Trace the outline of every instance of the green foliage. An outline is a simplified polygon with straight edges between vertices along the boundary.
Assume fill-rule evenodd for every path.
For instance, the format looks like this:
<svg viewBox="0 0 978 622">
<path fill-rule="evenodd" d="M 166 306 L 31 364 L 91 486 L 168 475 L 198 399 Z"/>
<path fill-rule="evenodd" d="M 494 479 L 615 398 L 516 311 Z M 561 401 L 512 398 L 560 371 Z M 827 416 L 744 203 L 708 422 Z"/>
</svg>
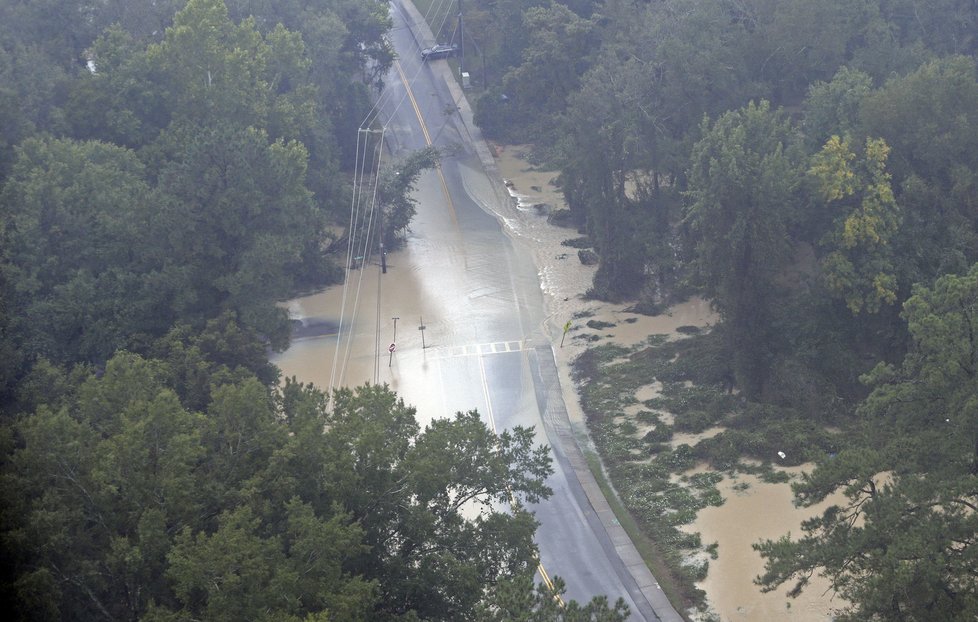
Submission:
<svg viewBox="0 0 978 622">
<path fill-rule="evenodd" d="M 382 236 L 385 248 L 392 249 L 401 245 L 416 211 L 416 201 L 411 195 L 419 178 L 424 171 L 436 168 L 441 155 L 435 147 L 429 147 L 413 153 L 400 162 L 382 169 L 377 190 L 377 202 L 384 211 Z"/>
<path fill-rule="evenodd" d="M 565 602 L 561 597 L 565 590 L 565 585 L 561 577 L 553 577 L 552 586 L 542 583 L 535 585 L 530 576 L 522 576 L 501 582 L 495 586 L 486 605 L 481 605 L 476 611 L 474 619 L 478 622 L 622 622 L 628 618 L 630 612 L 621 597 L 611 606 L 604 596 L 595 597 L 588 603 L 581 605 L 574 601 Z"/>
<path fill-rule="evenodd" d="M 3 222 L 3 270 L 9 291 L 10 336 L 29 358 L 41 355 L 58 362 L 85 360 L 101 361 L 127 342 L 131 335 L 149 328 L 149 309 L 141 308 L 149 263 L 134 250 L 145 246 L 143 225 L 154 207 L 142 166 L 131 151 L 103 143 L 48 139 L 28 139 L 19 147 L 17 159 L 0 196 L 0 212 Z"/>
<path fill-rule="evenodd" d="M 562 3 L 553 2 L 542 6 L 528 6 L 522 12 L 523 28 L 528 36 L 522 51 L 522 62 L 503 77 L 503 89 L 513 100 L 508 109 L 517 111 L 521 118 L 511 120 L 538 133 L 546 134 L 553 131 L 554 114 L 562 111 L 570 94 L 576 90 L 580 77 L 588 66 L 587 56 L 593 46 L 594 24 L 589 20 L 581 18 Z"/>
<path fill-rule="evenodd" d="M 235 20 L 222 0 L 192 0 L 178 11 L 172 2 L 85 5 L 86 17 L 58 31 L 36 21 L 35 9 L 3 7 L 0 77 L 4 77 L 0 102 L 20 100 L 28 114 L 5 115 L 0 141 L 0 212 L 3 216 L 1 269 L 5 303 L 2 338 L 4 397 L 38 356 L 67 364 L 82 361 L 102 364 L 120 347 L 142 352 L 179 322 L 201 331 L 208 321 L 228 311 L 249 335 L 279 349 L 287 343 L 289 329 L 284 312 L 273 304 L 300 287 L 310 287 L 337 278 L 337 268 L 324 256 L 333 235 L 325 233 L 334 206 L 345 204 L 346 182 L 339 174 L 336 134 L 359 123 L 366 92 L 359 71 L 370 60 L 372 70 L 383 71 L 393 59 L 382 35 L 390 23 L 386 7 L 359 0 L 302 6 L 233 5 Z M 72 37 L 62 52 L 47 47 L 63 35 Z M 63 52 L 78 55 L 66 62 L 51 60 Z M 58 10 L 62 16 L 83 7 L 73 5 Z"/>
<path fill-rule="evenodd" d="M 859 125 L 861 100 L 870 93 L 873 85 L 871 77 L 865 73 L 843 66 L 829 82 L 817 81 L 810 86 L 804 105 L 805 111 L 803 125 L 808 143 L 813 148 L 821 148 L 834 135 L 846 137 L 855 134 Z"/>
<path fill-rule="evenodd" d="M 105 616 L 156 619 L 302 619 L 314 615 L 346 620 L 398 619 L 404 615 L 436 620 L 465 618 L 484 599 L 484 588 L 533 571 L 536 553 L 532 538 L 536 523 L 522 505 L 549 497 L 550 450 L 533 446 L 533 430 L 517 428 L 496 436 L 474 411 L 419 429 L 413 411 L 384 386 L 338 390 L 330 407 L 321 391 L 289 381 L 278 391 L 243 373 L 231 382 L 225 365 L 197 369 L 211 387 L 203 413 L 187 409 L 167 383 L 181 380 L 168 363 L 120 353 L 111 359 L 102 375 L 84 373 L 62 378 L 63 396 L 3 428 L 5 456 L 0 473 L 5 570 L 4 592 L 26 619 L 46 609 L 54 618 Z M 206 350 L 206 338 L 188 346 Z"/>
<path fill-rule="evenodd" d="M 722 318 L 710 335 L 666 366 L 662 359 L 678 351 L 658 345 L 633 354 L 602 348 L 577 360 L 583 404 L 602 456 L 623 473 L 635 474 L 642 461 L 663 454 L 673 427 L 656 424 L 637 447 L 624 407 L 634 404 L 630 390 L 659 379 L 664 393 L 653 405 L 685 408 L 675 424 L 697 430 L 718 420 L 703 404 L 684 403 L 674 384 L 700 372 L 719 393 L 738 387 L 746 407 L 726 416 L 727 431 L 697 446 L 697 458 L 732 467 L 745 455 L 768 461 L 781 450 L 791 463 L 837 455 L 823 466 L 850 464 L 852 443 L 874 448 L 891 442 L 921 464 L 867 459 L 880 471 L 901 463 L 908 474 L 932 467 L 915 443 L 943 456 L 924 425 L 904 429 L 902 446 L 892 430 L 870 443 L 864 415 L 854 417 L 855 403 L 868 394 L 857 379 L 878 361 L 910 360 L 919 351 L 917 329 L 900 321 L 899 310 L 920 283 L 931 283 L 943 275 L 966 272 L 978 258 L 975 212 L 978 141 L 975 27 L 978 9 L 973 3 L 937 0 L 923 13 L 913 0 L 700 2 L 693 0 L 640 3 L 611 0 L 571 10 L 594 24 L 590 49 L 580 53 L 589 69 L 576 77 L 579 88 L 517 115 L 494 93 L 485 96 L 498 135 L 518 126 L 525 141 L 525 120 L 550 110 L 562 110 L 558 148 L 562 187 L 575 224 L 592 239 L 602 262 L 589 295 L 614 301 L 637 296 L 655 305 L 694 282 L 704 289 Z M 878 581 L 869 569 L 837 579 L 847 592 L 876 602 L 846 619 L 942 619 L 974 617 L 974 608 L 941 599 L 893 604 L 892 593 L 913 594 L 912 580 L 934 586 L 945 558 L 909 555 L 916 568 L 887 583 L 912 563 L 891 554 Z M 925 399 L 899 368 L 881 367 L 871 376 L 877 384 L 870 404 L 891 381 L 917 397 L 892 398 L 906 410 L 953 398 L 970 379 L 932 389 Z M 861 553 L 826 555 L 814 547 L 859 540 L 861 533 L 827 530 L 855 512 L 844 509 L 825 523 L 824 538 L 803 551 L 807 559 L 821 558 L 827 568 L 859 567 Z M 972 569 L 957 568 L 958 583 L 945 582 L 946 599 L 966 600 Z M 915 492 L 901 492 L 886 503 L 938 507 Z M 518 61 L 492 56 L 503 71 L 524 64 L 523 41 L 511 46 Z M 921 543 L 938 538 L 889 521 L 893 533 L 904 531 Z M 779 549 L 786 567 L 797 568 L 796 549 Z M 549 150 L 553 134 L 540 130 L 530 138 Z M 490 3 L 479 5 L 494 24 L 504 24 Z M 947 365 L 968 365 L 946 344 Z M 510 22 L 503 36 L 530 39 Z M 907 552 L 907 545 L 881 538 L 889 549 Z M 748 96 L 774 103 L 743 107 Z M 822 430 L 829 423 L 843 427 L 843 435 Z"/>
<path fill-rule="evenodd" d="M 653 346 L 632 349 L 605 344 L 585 351 L 574 362 L 574 376 L 580 387 L 582 407 L 588 419 L 590 432 L 616 489 L 628 511 L 657 544 L 671 571 L 687 584 L 683 593 L 694 603 L 703 597 L 692 586 L 692 581 L 701 580 L 706 570 L 702 565 L 690 566 L 686 562 L 689 551 L 700 548 L 699 538 L 679 531 L 678 526 L 691 522 L 697 510 L 707 505 L 720 503 L 716 477 L 695 477 L 691 490 L 676 486 L 669 474 L 681 474 L 704 458 L 699 445 L 681 444 L 674 448 L 666 444 L 679 429 L 704 429 L 719 419 L 735 415 L 734 398 L 720 391 L 718 387 L 685 387 L 681 379 L 703 380 L 697 373 L 712 374 L 708 367 L 699 369 L 699 356 L 708 334 L 672 341 L 661 340 Z M 675 425 L 666 425 L 656 412 L 642 411 L 632 419 L 622 414 L 625 407 L 635 404 L 635 393 L 640 387 L 668 376 L 676 380 L 663 382 L 661 396 L 646 401 L 643 405 L 654 409 L 677 408 Z M 636 421 L 655 426 L 640 437 Z M 689 355 L 694 361 L 684 361 Z"/>
<path fill-rule="evenodd" d="M 972 540 L 976 529 L 974 482 L 978 455 L 974 441 L 978 434 L 974 412 L 976 391 L 972 370 L 976 355 L 973 339 L 978 305 L 978 266 L 964 276 L 949 275 L 938 279 L 932 289 L 918 287 L 903 309 L 914 343 L 900 367 L 881 364 L 865 378 L 875 389 L 859 408 L 864 431 L 853 448 L 823 463 L 795 489 L 801 503 L 815 503 L 840 490 L 846 499 L 803 525 L 804 536 L 795 542 L 786 537 L 754 546 L 768 559 L 765 572 L 757 581 L 768 590 L 793 579 L 795 592 L 802 590 L 813 572 L 821 572 L 850 604 L 844 619 L 952 620 L 971 617 L 978 609 L 978 594 L 969 578 L 975 571 Z"/>
<path fill-rule="evenodd" d="M 805 0 L 756 0 L 737 7 L 738 16 L 745 26 L 743 39 L 744 61 L 753 69 L 755 81 L 770 85 L 773 97 L 786 104 L 800 100 L 811 83 L 830 78 L 849 58 L 853 50 L 862 45 L 872 25 L 879 3 L 875 1 L 827 0 L 812 2 Z"/>
<path fill-rule="evenodd" d="M 801 161 L 796 134 L 780 111 L 772 111 L 767 101 L 722 115 L 713 125 L 704 121 L 703 138 L 695 145 L 689 183 L 690 202 L 685 220 L 693 231 L 697 242 L 699 276 L 723 320 L 722 330 L 737 381 L 748 397 L 758 396 L 770 371 L 773 357 L 779 346 L 772 325 L 776 303 L 784 291 L 778 278 L 790 260 L 789 230 L 797 217 L 795 193 L 801 178 Z"/>
<path fill-rule="evenodd" d="M 173 288 L 174 312 L 179 317 L 209 316 L 222 309 L 235 309 L 244 323 L 266 336 L 279 349 L 288 341 L 288 326 L 284 312 L 271 306 L 292 291 L 292 271 L 303 261 L 300 252 L 309 236 L 317 236 L 319 215 L 303 182 L 306 170 L 306 151 L 299 142 L 269 141 L 266 134 L 252 129 L 241 130 L 229 125 L 218 125 L 212 128 L 182 128 L 173 136 L 175 148 L 192 132 L 197 137 L 190 147 L 177 154 L 160 169 L 159 187 L 169 198 L 157 215 L 159 227 L 169 231 L 170 253 L 181 260 L 181 268 L 169 271 L 174 278 L 168 285 Z"/>
<path fill-rule="evenodd" d="M 824 243 L 829 253 L 822 260 L 823 276 L 828 292 L 844 299 L 848 308 L 854 315 L 862 312 L 877 313 L 883 305 L 892 305 L 896 300 L 898 283 L 894 265 L 891 241 L 896 235 L 901 223 L 900 212 L 892 190 L 886 164 L 890 149 L 883 140 L 869 138 L 859 161 L 846 140 L 833 134 L 819 153 L 814 155 L 809 173 L 814 178 L 819 193 L 828 205 L 840 204 L 844 209 L 836 220 L 835 229 Z"/>
</svg>

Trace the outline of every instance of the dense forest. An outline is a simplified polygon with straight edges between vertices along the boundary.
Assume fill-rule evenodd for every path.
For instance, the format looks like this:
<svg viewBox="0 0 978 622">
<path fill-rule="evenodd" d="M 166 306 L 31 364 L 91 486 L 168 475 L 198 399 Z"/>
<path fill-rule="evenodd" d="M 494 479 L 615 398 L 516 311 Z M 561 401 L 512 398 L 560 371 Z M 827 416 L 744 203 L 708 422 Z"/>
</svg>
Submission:
<svg viewBox="0 0 978 622">
<path fill-rule="evenodd" d="M 516 620 L 623 620 L 625 607 L 602 600 L 559 608 L 560 581 L 551 588 L 534 586 L 536 521 L 523 505 L 549 497 L 550 456 L 525 428 L 494 434 L 473 411 L 419 429 L 413 409 L 382 385 L 346 389 L 330 394 L 280 377 L 267 354 L 288 344 L 290 325 L 278 302 L 299 291 L 337 281 L 343 270 L 330 253 L 347 220 L 359 126 L 395 57 L 384 36 L 391 26 L 387 3 L 374 0 L 315 0 L 271 3 L 246 0 L 0 1 L 0 569 L 0 599 L 10 620 Z M 381 173 L 380 204 L 390 215 L 383 235 L 390 245 L 413 215 L 412 181 L 439 156 L 428 149 Z"/>
<path fill-rule="evenodd" d="M 470 0 L 465 11 L 466 32 L 484 62 L 468 62 L 474 82 L 488 85 L 476 102 L 476 120 L 488 136 L 505 141 L 533 139 L 538 159 L 557 165 L 571 218 L 601 258 L 589 296 L 612 301 L 635 300 L 650 310 L 697 291 L 708 296 L 721 318 L 712 333 L 726 385 L 768 418 L 806 420 L 841 432 L 838 452 L 813 456 L 819 467 L 795 488 L 800 502 L 813 503 L 842 490 L 850 502 L 804 525 L 804 536 L 757 544 L 769 565 L 759 582 L 769 590 L 785 582 L 802 590 L 812 573 L 823 572 L 852 607 L 841 620 L 971 620 L 978 616 L 978 123 L 978 4 L 971 0 Z"/>
</svg>

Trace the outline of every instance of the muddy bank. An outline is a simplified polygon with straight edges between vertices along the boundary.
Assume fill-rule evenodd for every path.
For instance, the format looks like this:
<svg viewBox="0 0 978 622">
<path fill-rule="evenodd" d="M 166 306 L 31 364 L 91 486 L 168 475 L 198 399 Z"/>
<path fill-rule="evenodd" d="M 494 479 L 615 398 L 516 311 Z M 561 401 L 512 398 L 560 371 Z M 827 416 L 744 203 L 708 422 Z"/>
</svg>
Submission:
<svg viewBox="0 0 978 622">
<path fill-rule="evenodd" d="M 651 317 L 628 312 L 626 306 L 583 300 L 596 268 L 580 264 L 575 249 L 560 245 L 563 240 L 578 237 L 576 230 L 552 226 L 546 220 L 547 213 L 565 207 L 555 183 L 556 172 L 539 169 L 527 161 L 528 146 L 496 146 L 497 164 L 523 217 L 522 229 L 514 228 L 514 232 L 532 244 L 549 313 L 545 328 L 554 344 L 568 411 L 583 438 L 586 427 L 569 368 L 572 360 L 594 343 L 614 343 L 628 347 L 638 345 L 654 334 L 676 335 L 680 326 L 706 327 L 717 320 L 707 301 L 695 298 L 667 310 L 663 315 Z M 800 522 L 825 508 L 795 509 L 789 485 L 764 483 L 751 475 L 738 475 L 719 484 L 724 505 L 702 509 L 687 530 L 700 533 L 704 544 L 717 543 L 718 559 L 710 561 L 708 577 L 698 586 L 706 592 L 711 611 L 722 621 L 753 620 L 790 620 L 798 622 L 819 622 L 831 619 L 831 611 L 844 605 L 816 577 L 801 598 L 786 598 L 787 586 L 765 595 L 752 581 L 763 569 L 763 561 L 750 546 L 759 540 L 800 533 Z M 584 339 L 583 334 L 598 335 L 597 342 Z M 587 321 L 594 321 L 599 329 L 587 329 Z M 639 402 L 649 398 L 647 394 L 635 395 Z M 570 321 L 570 330 L 564 335 L 563 327 Z M 653 391 L 654 384 L 644 388 Z"/>
</svg>

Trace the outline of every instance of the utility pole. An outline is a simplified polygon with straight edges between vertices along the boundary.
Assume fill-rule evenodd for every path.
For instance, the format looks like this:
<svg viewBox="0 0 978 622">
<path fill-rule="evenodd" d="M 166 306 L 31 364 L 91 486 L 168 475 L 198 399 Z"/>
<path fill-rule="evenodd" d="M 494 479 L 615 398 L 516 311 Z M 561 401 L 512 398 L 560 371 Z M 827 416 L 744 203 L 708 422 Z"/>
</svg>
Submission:
<svg viewBox="0 0 978 622">
<path fill-rule="evenodd" d="M 381 259 L 382 274 L 387 274 L 386 256 L 386 252 L 384 244 L 383 212 L 383 205 L 378 210 L 379 226 L 378 230 L 380 246 L 379 250 Z M 379 175 L 379 170 L 377 174 Z"/>
<path fill-rule="evenodd" d="M 460 58 L 459 62 L 460 74 L 464 72 L 463 66 L 464 64 L 464 27 L 462 9 L 462 4 L 461 0 L 458 0 L 458 25 L 460 37 Z"/>
<path fill-rule="evenodd" d="M 423 351 L 426 347 L 425 342 L 424 331 L 426 328 L 423 321 L 423 317 L 421 317 L 420 320 L 419 330 L 421 331 L 422 342 L 423 346 Z"/>
<path fill-rule="evenodd" d="M 379 246 L 381 261 L 382 274 L 387 274 L 386 253 L 384 242 L 383 209 L 382 207 L 378 210 L 379 228 L 378 226 Z M 369 134 L 383 134 L 378 130 L 374 130 L 367 128 L 362 128 L 357 131 L 367 134 L 369 139 Z M 366 244 L 366 250 L 365 254 L 368 259 L 370 255 L 369 246 L 369 238 Z M 368 147 L 369 141 L 365 140 L 364 149 Z M 378 177 L 380 173 L 378 169 L 377 173 Z"/>
</svg>

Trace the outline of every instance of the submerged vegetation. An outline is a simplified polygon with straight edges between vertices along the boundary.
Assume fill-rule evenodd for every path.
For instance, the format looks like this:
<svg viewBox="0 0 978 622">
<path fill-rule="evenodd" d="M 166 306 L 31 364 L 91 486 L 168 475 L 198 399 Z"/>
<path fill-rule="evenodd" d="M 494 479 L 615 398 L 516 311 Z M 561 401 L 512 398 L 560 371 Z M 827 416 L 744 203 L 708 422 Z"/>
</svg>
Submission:
<svg viewBox="0 0 978 622">
<path fill-rule="evenodd" d="M 0 409 L 3 596 L 19 619 L 503 619 L 555 615 L 552 593 L 533 591 L 533 517 L 519 510 L 470 520 L 460 514 L 456 495 L 475 489 L 496 500 L 544 498 L 549 464 L 526 430 L 495 436 L 470 413 L 420 432 L 411 411 L 382 386 L 330 395 L 280 380 L 265 353 L 288 343 L 288 321 L 276 299 L 339 277 L 330 252 L 349 200 L 358 125 L 393 61 L 388 3 L 371 0 L 316 0 L 298 3 L 207 0 L 0 2 Z M 778 475 L 773 456 L 787 464 L 816 463 L 794 486 L 799 503 L 812 505 L 840 491 L 846 500 L 804 524 L 801 535 L 756 543 L 768 565 L 757 581 L 765 589 L 804 590 L 812 574 L 823 574 L 848 605 L 836 620 L 957 620 L 978 618 L 978 340 L 978 4 L 956 0 L 472 0 L 465 3 L 466 46 L 484 58 L 468 68 L 479 85 L 475 118 L 489 137 L 530 139 L 556 167 L 569 210 L 558 217 L 588 238 L 570 243 L 599 265 L 588 295 L 653 313 L 695 290 L 709 297 L 720 318 L 715 328 L 628 348 L 597 346 L 578 360 L 577 375 L 593 436 L 624 504 L 687 583 L 703 576 L 712 549 L 677 528 L 719 498 L 715 474 L 687 472 L 697 464 Z M 413 212 L 409 177 L 389 173 L 387 244 L 396 244 Z M 620 620 L 620 607 L 594 602 L 572 615 Z M 430 167 L 437 154 L 426 151 L 402 163 L 408 173 Z M 470 466 L 473 452 L 483 458 L 464 482 L 446 476 Z M 656 394 L 639 403 L 635 391 L 654 385 Z"/>
<path fill-rule="evenodd" d="M 728 364 L 718 357 L 720 343 L 713 334 L 705 333 L 670 340 L 663 335 L 653 335 L 643 344 L 628 348 L 610 342 L 590 347 L 574 361 L 574 375 L 591 435 L 621 501 L 680 580 L 683 599 L 690 605 L 703 606 L 703 594 L 691 585 L 705 576 L 708 562 L 699 553 L 715 554 L 715 550 L 678 527 L 692 522 L 699 508 L 723 503 L 717 487 L 725 472 L 758 473 L 765 481 L 786 481 L 789 475 L 774 467 L 812 462 L 837 453 L 848 444 L 843 435 L 835 433 L 797 413 L 753 403 L 730 391 L 725 381 L 729 374 Z M 655 395 L 642 401 L 635 398 L 646 391 Z M 712 470 L 689 472 L 704 463 Z M 675 440 L 680 433 L 686 441 Z"/>
<path fill-rule="evenodd" d="M 748 468 L 743 459 L 771 460 L 772 452 L 783 451 L 786 463 L 815 462 L 815 470 L 795 485 L 799 503 L 814 504 L 837 490 L 849 501 L 804 527 L 801 538 L 757 543 L 768 567 L 758 581 L 767 590 L 787 583 L 802 591 L 811 573 L 822 573 L 848 604 L 837 620 L 970 620 L 978 611 L 975 553 L 978 419 L 970 406 L 978 396 L 972 373 L 977 354 L 978 295 L 972 279 L 978 263 L 978 6 L 952 0 L 786 0 L 542 1 L 474 0 L 467 4 L 466 21 L 495 26 L 477 29 L 488 87 L 477 99 L 476 120 L 490 138 L 532 141 L 557 169 L 573 223 L 588 237 L 600 263 L 587 297 L 634 302 L 632 308 L 655 314 L 694 291 L 709 297 L 720 319 L 708 334 L 628 352 L 600 346 L 577 361 L 582 394 L 593 436 L 624 500 L 662 486 L 669 471 L 705 461 L 718 469 Z M 632 404 L 633 391 L 656 381 L 661 393 L 647 404 Z M 723 430 L 691 444 L 675 443 L 676 434 L 708 431 L 713 425 Z M 637 518 L 661 512 L 645 498 L 631 506 Z M 599 343 L 599 332 L 580 332 L 581 341 Z"/>
</svg>

